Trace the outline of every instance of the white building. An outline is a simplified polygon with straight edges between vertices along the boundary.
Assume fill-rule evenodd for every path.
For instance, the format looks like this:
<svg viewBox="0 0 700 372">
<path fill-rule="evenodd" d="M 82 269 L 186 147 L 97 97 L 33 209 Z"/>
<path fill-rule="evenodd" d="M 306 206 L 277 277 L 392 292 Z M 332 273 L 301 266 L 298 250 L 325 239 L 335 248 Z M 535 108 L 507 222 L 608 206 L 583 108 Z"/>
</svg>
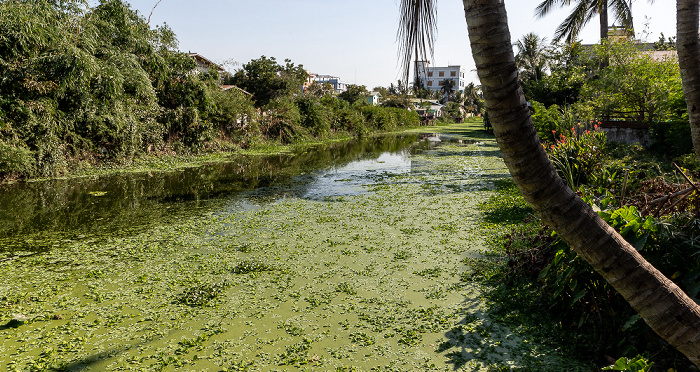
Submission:
<svg viewBox="0 0 700 372">
<path fill-rule="evenodd" d="M 430 67 L 428 61 L 418 61 L 417 63 L 416 70 L 423 87 L 432 90 L 440 90 L 445 79 L 450 79 L 455 82 L 454 87 L 454 91 L 463 91 L 467 83 L 465 78 L 466 70 L 459 65 L 456 65 L 444 67 Z"/>
<path fill-rule="evenodd" d="M 349 84 L 345 82 L 341 81 L 339 77 L 328 75 L 317 75 L 313 78 L 314 82 L 318 82 L 319 84 L 330 83 L 334 88 L 336 93 L 338 94 L 346 91 Z"/>
</svg>

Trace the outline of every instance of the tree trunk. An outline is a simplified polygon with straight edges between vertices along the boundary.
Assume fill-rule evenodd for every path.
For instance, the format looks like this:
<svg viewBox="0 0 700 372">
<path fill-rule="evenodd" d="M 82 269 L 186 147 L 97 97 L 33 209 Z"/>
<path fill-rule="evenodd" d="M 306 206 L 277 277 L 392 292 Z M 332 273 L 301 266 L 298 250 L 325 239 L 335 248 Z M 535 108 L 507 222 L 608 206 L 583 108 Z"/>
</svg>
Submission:
<svg viewBox="0 0 700 372">
<path fill-rule="evenodd" d="M 495 134 L 505 162 L 518 188 L 539 217 L 556 231 L 566 243 L 588 262 L 622 295 L 656 333 L 688 357 L 693 364 L 700 366 L 700 307 L 672 282 L 652 266 L 628 243 L 567 186 L 556 173 L 538 139 L 518 78 L 503 0 L 463 0 L 472 52 Z"/>
<path fill-rule="evenodd" d="M 601 42 L 609 37 L 608 36 L 609 25 L 608 18 L 608 0 L 599 0 L 599 6 L 600 28 L 600 36 Z"/>
<path fill-rule="evenodd" d="M 677 0 L 677 43 L 676 43 L 683 86 L 683 90 L 689 115 L 689 119 L 693 144 L 696 155 L 700 160 L 700 62 L 700 38 L 698 34 L 699 12 L 699 4 L 698 0 Z"/>
</svg>

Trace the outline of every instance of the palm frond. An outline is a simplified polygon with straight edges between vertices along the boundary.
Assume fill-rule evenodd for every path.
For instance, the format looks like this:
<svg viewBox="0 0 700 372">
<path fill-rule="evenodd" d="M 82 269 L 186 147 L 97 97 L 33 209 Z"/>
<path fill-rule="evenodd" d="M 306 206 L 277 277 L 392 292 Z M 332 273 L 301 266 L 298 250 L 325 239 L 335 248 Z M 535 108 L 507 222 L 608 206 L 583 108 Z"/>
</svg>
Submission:
<svg viewBox="0 0 700 372">
<path fill-rule="evenodd" d="M 400 25 L 397 33 L 397 37 L 399 44 L 399 58 L 401 62 L 403 81 L 408 84 L 411 63 L 413 58 L 427 60 L 429 55 L 432 60 L 434 50 L 434 46 L 437 29 L 437 5 L 436 0 L 401 0 L 400 5 Z"/>
<path fill-rule="evenodd" d="M 557 28 L 555 32 L 554 39 L 555 42 L 565 39 L 567 43 L 572 43 L 576 41 L 579 33 L 583 26 L 589 22 L 591 18 L 597 14 L 598 10 L 598 0 L 582 0 L 577 3 L 575 7 L 569 15 Z"/>
<path fill-rule="evenodd" d="M 535 14 L 536 18 L 541 18 L 549 14 L 551 10 L 555 7 L 561 7 L 570 5 L 572 0 L 545 0 L 535 8 Z"/>
<path fill-rule="evenodd" d="M 610 0 L 610 8 L 612 8 L 615 17 L 613 22 L 619 21 L 622 27 L 629 29 L 633 29 L 632 19 L 632 15 L 629 2 L 628 0 Z"/>
</svg>

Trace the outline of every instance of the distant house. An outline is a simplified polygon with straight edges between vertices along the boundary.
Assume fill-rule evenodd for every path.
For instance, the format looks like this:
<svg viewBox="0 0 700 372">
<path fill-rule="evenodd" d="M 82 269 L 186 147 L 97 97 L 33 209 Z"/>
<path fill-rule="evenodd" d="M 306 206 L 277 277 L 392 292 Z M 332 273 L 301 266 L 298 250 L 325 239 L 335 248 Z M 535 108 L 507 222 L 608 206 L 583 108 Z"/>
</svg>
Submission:
<svg viewBox="0 0 700 372">
<path fill-rule="evenodd" d="M 436 91 L 441 90 L 443 82 L 447 79 L 454 81 L 454 91 L 463 91 L 467 84 L 466 79 L 466 70 L 459 65 L 453 65 L 445 67 L 430 67 L 428 61 L 418 61 L 417 63 L 416 70 L 421 83 L 424 88 Z"/>
<path fill-rule="evenodd" d="M 254 95 L 234 85 L 221 85 L 222 90 L 227 91 L 227 90 L 234 89 L 243 93 L 247 95 L 252 97 Z"/>
<path fill-rule="evenodd" d="M 189 53 L 189 56 L 195 60 L 197 66 L 196 71 L 200 73 L 205 73 L 212 69 L 216 71 L 220 73 L 226 72 L 224 68 L 208 59 L 201 55 L 197 53 Z"/>
<path fill-rule="evenodd" d="M 445 106 L 434 100 L 420 99 L 410 99 L 410 101 L 413 105 L 415 110 L 421 117 L 430 119 L 435 118 L 441 117 L 443 113 L 443 109 Z"/>
<path fill-rule="evenodd" d="M 634 43 L 638 47 L 642 54 L 650 56 L 653 60 L 660 61 L 668 61 L 677 60 L 678 57 L 676 49 L 662 50 L 658 50 L 656 43 L 644 42 L 635 39 L 635 35 L 632 30 L 628 30 L 623 27 L 617 26 L 608 27 L 608 39 L 615 42 L 625 42 L 629 41 Z M 582 46 L 586 49 L 591 50 L 596 44 L 583 44 Z"/>
<path fill-rule="evenodd" d="M 375 106 L 379 105 L 381 97 L 381 94 L 378 92 L 374 91 L 370 93 L 370 95 L 365 98 L 368 104 Z"/>
<path fill-rule="evenodd" d="M 316 75 L 312 78 L 314 82 L 318 82 L 319 84 L 330 83 L 334 88 L 336 95 L 346 91 L 349 84 L 341 80 L 340 77 L 329 75 Z"/>
</svg>

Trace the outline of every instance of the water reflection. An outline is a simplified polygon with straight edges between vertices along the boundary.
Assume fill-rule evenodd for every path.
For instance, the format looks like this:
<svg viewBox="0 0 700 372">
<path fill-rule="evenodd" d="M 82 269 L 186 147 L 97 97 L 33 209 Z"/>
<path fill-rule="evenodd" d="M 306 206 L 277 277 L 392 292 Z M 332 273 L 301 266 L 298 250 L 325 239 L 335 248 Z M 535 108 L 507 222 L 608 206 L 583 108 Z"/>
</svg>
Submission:
<svg viewBox="0 0 700 372">
<path fill-rule="evenodd" d="M 411 171 L 411 162 L 409 151 L 405 150 L 400 152 L 394 153 L 386 152 L 381 154 L 375 159 L 371 159 L 355 161 L 341 167 L 334 167 L 319 174 L 309 186 L 304 197 L 315 199 L 322 199 L 330 197 L 357 195 L 366 191 L 365 186 L 369 185 L 375 182 L 376 176 L 387 176 L 393 174 L 407 173 Z"/>
<path fill-rule="evenodd" d="M 326 196 L 328 192 L 347 194 L 364 182 L 359 177 L 356 184 L 335 182 L 344 179 L 355 179 L 352 173 L 363 167 L 369 167 L 377 172 L 410 170 L 409 153 L 430 146 L 426 141 L 418 142 L 418 135 L 412 136 L 386 136 L 321 147 L 293 155 L 259 156 L 237 156 L 226 162 L 185 169 L 175 172 L 160 172 L 118 175 L 89 179 L 56 180 L 13 184 L 0 186 L 0 252 L 23 251 L 42 251 L 59 245 L 62 240 L 96 236 L 127 234 L 155 224 L 173 222 L 182 217 L 210 212 L 253 198 L 273 199 L 290 195 L 301 197 Z M 329 167 L 333 167 L 317 177 L 314 172 Z"/>
</svg>

